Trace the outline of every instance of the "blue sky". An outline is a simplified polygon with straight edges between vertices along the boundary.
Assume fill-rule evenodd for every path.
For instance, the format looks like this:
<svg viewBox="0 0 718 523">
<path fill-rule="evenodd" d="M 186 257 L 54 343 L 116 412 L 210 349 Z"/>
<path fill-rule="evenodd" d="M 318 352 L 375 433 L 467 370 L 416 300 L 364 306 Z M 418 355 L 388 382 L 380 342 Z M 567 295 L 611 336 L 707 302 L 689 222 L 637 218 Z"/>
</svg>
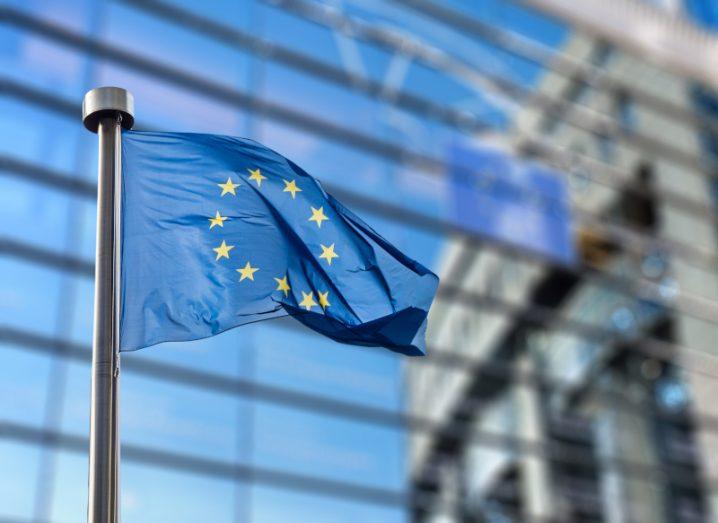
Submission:
<svg viewBox="0 0 718 523">
<path fill-rule="evenodd" d="M 122 436 L 124 443 L 397 490 L 406 488 L 406 435 L 402 431 L 170 383 L 126 371 L 122 381 Z M 229 106 L 201 94 L 166 84 L 108 62 L 103 62 L 14 28 L 1 26 L 0 70 L 16 81 L 74 100 L 95 85 L 122 85 L 135 93 L 138 120 L 166 129 L 251 136 L 287 155 L 321 180 L 435 216 L 446 215 L 445 186 L 434 177 Z M 441 158 L 460 133 L 276 64 L 260 62 L 246 53 L 188 32 L 120 3 L 84 0 L 56 2 L 15 0 L 11 5 L 151 58 L 336 123 Z M 169 344 L 122 356 L 127 360 L 161 361 L 337 399 L 401 411 L 405 400 L 401 359 L 380 350 L 342 346 L 316 336 L 268 323 L 243 327 L 208 340 L 181 344 Z M 248 512 L 257 521 L 404 521 L 404 510 L 299 493 L 258 485 L 246 485 L 129 462 L 123 463 L 123 521 L 229 521 Z M 4 344 L 0 346 L 0 419 L 39 427 L 49 423 L 59 431 L 82 436 L 87 432 L 89 373 L 86 364 L 69 362 Z M 0 258 L 0 324 L 88 345 L 91 337 L 92 280 L 11 258 Z M 94 203 L 0 172 L 0 236 L 91 260 L 94 254 Z M 14 99 L 0 98 L 0 153 L 92 181 L 95 177 L 96 139 L 76 121 Z M 38 478 L 54 472 L 48 513 L 57 521 L 81 521 L 85 508 L 86 462 L 84 456 L 70 452 L 46 453 L 34 447 L 0 440 L 0 516 L 33 516 Z M 376 80 L 383 80 L 395 56 L 361 44 L 355 50 L 360 59 L 348 64 L 333 33 L 256 2 L 185 2 L 184 7 L 338 66 L 359 67 Z M 390 3 L 369 0 L 332 3 L 369 22 L 400 30 L 473 63 L 529 84 L 538 80 L 538 68 Z M 510 120 L 482 94 L 456 80 L 411 63 L 402 87 L 438 102 L 473 108 L 503 130 Z M 552 46 L 565 39 L 565 29 L 507 2 L 450 2 L 452 6 L 493 25 L 514 29 Z M 360 213 L 399 248 L 436 270 L 443 239 L 373 216 Z"/>
</svg>

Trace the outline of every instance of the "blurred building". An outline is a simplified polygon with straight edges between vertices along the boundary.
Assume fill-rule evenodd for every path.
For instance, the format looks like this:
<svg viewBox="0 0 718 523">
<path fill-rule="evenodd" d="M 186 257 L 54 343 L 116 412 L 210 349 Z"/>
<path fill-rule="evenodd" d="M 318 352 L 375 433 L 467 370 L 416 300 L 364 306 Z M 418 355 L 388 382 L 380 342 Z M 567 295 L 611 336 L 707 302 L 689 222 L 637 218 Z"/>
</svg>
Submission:
<svg viewBox="0 0 718 523">
<path fill-rule="evenodd" d="M 441 303 L 432 310 L 431 337 L 434 348 L 459 350 L 467 358 L 453 370 L 413 363 L 410 374 L 410 411 L 428 418 L 439 428 L 411 439 L 412 478 L 417 498 L 432 501 L 415 505 L 414 520 L 429 523 L 449 521 L 529 521 L 688 522 L 717 520 L 714 486 L 705 479 L 716 475 L 716 439 L 711 430 L 717 412 L 712 378 L 701 375 L 717 333 L 715 325 L 674 310 L 681 293 L 700 295 L 706 305 L 715 298 L 718 285 L 710 263 L 716 252 L 714 164 L 706 155 L 706 129 L 696 117 L 695 83 L 624 51 L 619 46 L 579 32 L 561 48 L 562 59 L 542 78 L 532 99 L 516 118 L 513 134 L 503 146 L 526 158 L 550 164 L 567 172 L 579 262 L 638 284 L 620 289 L 597 284 L 594 270 L 578 274 L 559 265 L 538 263 L 466 241 L 456 241 L 445 248 L 440 276 L 443 284 L 469 289 L 511 305 L 511 314 L 461 303 Z M 670 254 L 677 250 L 692 253 L 692 260 Z M 624 29 L 630 33 L 630 17 Z"/>
</svg>

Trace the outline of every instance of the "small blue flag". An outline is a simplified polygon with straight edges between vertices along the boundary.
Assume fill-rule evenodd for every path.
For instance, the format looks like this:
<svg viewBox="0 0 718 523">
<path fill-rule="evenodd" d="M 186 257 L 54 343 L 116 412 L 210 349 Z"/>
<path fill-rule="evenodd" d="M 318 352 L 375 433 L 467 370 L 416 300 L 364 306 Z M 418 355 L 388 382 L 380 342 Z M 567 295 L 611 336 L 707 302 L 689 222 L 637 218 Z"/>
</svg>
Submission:
<svg viewBox="0 0 718 523">
<path fill-rule="evenodd" d="M 326 193 L 315 179 L 283 156 L 253 141 L 219 135 L 125 131 L 122 142 L 122 302 L 120 328 L 121 351 L 129 351 L 168 341 L 182 341 L 204 338 L 247 323 L 289 314 L 310 328 L 340 342 L 360 345 L 383 346 L 408 355 L 424 355 L 424 334 L 428 312 L 438 284 L 437 276 L 396 249 L 354 214 Z"/>
</svg>

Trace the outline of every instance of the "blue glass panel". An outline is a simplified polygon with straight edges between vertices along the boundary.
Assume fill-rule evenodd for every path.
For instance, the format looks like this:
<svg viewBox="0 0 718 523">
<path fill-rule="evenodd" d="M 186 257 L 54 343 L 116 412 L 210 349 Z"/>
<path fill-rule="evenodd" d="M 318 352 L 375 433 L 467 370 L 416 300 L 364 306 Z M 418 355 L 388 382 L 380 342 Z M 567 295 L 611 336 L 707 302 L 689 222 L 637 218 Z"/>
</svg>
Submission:
<svg viewBox="0 0 718 523">
<path fill-rule="evenodd" d="M 0 154 L 9 155 L 12 159 L 22 160 L 31 164 L 59 170 L 65 174 L 74 172 L 77 162 L 77 145 L 79 135 L 90 135 L 78 124 L 80 119 L 73 121 L 64 116 L 42 110 L 36 106 L 18 103 L 15 99 L 3 97 L 0 100 L 0 111 L 3 116 L 0 120 Z"/>
<path fill-rule="evenodd" d="M 339 345 L 309 331 L 291 319 L 291 318 L 264 323 L 257 331 L 254 341 L 256 348 L 256 365 L 257 379 L 265 383 L 352 403 L 372 405 L 384 409 L 400 409 L 402 393 L 396 378 L 401 359 L 385 351 Z M 278 327 L 280 323 L 288 326 L 284 328 Z"/>
<path fill-rule="evenodd" d="M 33 244 L 40 248 L 55 251 L 63 250 L 67 241 L 68 231 L 67 217 L 69 209 L 77 202 L 69 193 L 52 189 L 32 181 L 8 177 L 0 175 L 0 235 L 13 239 L 19 242 Z"/>
<path fill-rule="evenodd" d="M 329 496 L 314 495 L 275 489 L 261 485 L 253 489 L 252 503 L 249 508 L 252 515 L 251 521 L 256 521 L 264 523 L 285 523 L 289 521 L 293 523 L 331 523 L 341 521 L 341 523 L 404 523 L 408 521 L 404 509 L 358 501 L 333 498 Z"/>
<path fill-rule="evenodd" d="M 66 374 L 66 383 L 62 399 L 64 404 L 58 406 L 62 411 L 58 428 L 62 433 L 71 433 L 86 437 L 89 425 L 90 403 L 90 385 L 91 375 L 90 360 L 91 354 L 88 346 L 87 360 L 83 363 L 73 361 L 63 370 Z"/>
<path fill-rule="evenodd" d="M 92 336 L 94 309 L 94 279 L 88 277 L 75 279 L 73 291 L 74 293 L 74 310 L 71 316 L 71 322 L 66 328 L 64 337 L 71 341 L 89 346 L 92 342 Z"/>
<path fill-rule="evenodd" d="M 55 0 L 9 0 L 8 2 L 12 7 L 23 10 L 34 16 L 78 31 L 82 31 L 89 26 L 96 20 L 96 13 L 98 9 L 104 2 L 96 0 L 64 0 L 60 3 Z"/>
<path fill-rule="evenodd" d="M 263 6 L 266 11 L 266 15 L 260 14 L 262 22 L 262 35 L 273 41 L 300 52 L 309 54 L 319 59 L 326 60 L 335 65 L 342 65 L 341 57 L 331 31 L 323 27 L 287 13 L 282 10 L 267 6 Z"/>
<path fill-rule="evenodd" d="M 134 52 L 163 66 L 171 66 L 201 77 L 205 77 L 215 83 L 231 86 L 239 85 L 245 73 L 247 62 L 247 54 L 194 31 L 190 31 L 179 26 L 147 14 L 136 8 L 118 4 L 111 4 L 102 38 L 117 45 L 130 52 Z"/>
<path fill-rule="evenodd" d="M 247 366 L 253 350 L 253 333 L 257 328 L 252 325 L 247 325 L 240 328 L 227 331 L 212 337 L 184 343 L 164 343 L 151 348 L 150 350 L 144 349 L 136 352 L 123 354 L 123 358 L 127 360 L 146 360 L 167 362 L 173 365 L 185 366 L 202 371 L 217 373 L 229 376 L 241 376 L 245 377 L 252 371 Z"/>
<path fill-rule="evenodd" d="M 254 444 L 254 462 L 261 467 L 387 488 L 401 488 L 404 484 L 405 466 L 403 456 L 404 435 L 400 429 L 355 421 L 338 416 L 324 415 L 258 402 L 255 409 L 254 422 L 257 435 Z"/>
<path fill-rule="evenodd" d="M 51 91 L 57 95 L 68 97 L 75 95 L 82 90 L 83 86 L 85 69 L 87 65 L 87 57 L 67 47 L 59 45 L 53 41 L 33 33 L 3 26 L 0 30 L 0 45 L 5 51 L 0 56 L 0 69 L 4 74 L 18 82 L 30 84 L 36 88 Z"/>
<path fill-rule="evenodd" d="M 60 300 L 60 290 L 61 274 L 51 269 L 37 265 L 31 265 L 17 259 L 7 258 L 0 258 L 0 323 L 34 332 L 51 335 L 55 332 Z"/>
<path fill-rule="evenodd" d="M 55 457 L 53 484 L 53 489 L 49 512 L 54 523 L 74 523 L 86 520 L 87 516 L 87 497 L 88 461 L 85 454 L 64 452 L 57 450 Z M 121 498 L 121 506 L 124 510 L 125 502 Z"/>
<path fill-rule="evenodd" d="M 35 484 L 37 477 L 37 472 L 40 450 L 36 447 L 0 439 L 0 469 L 3 473 L 2 489 L 0 487 L 0 519 L 6 518 L 10 520 L 17 518 L 23 521 L 32 520 L 34 507 Z M 9 477 L 8 471 L 12 471 L 10 482 Z"/>
<path fill-rule="evenodd" d="M 197 475 L 145 466 L 127 460 L 123 467 L 121 478 L 122 486 L 122 514 L 123 522 L 132 523 L 141 523 L 165 521 L 175 523 L 196 523 L 200 522 L 227 523 L 237 521 L 234 514 L 236 501 L 235 496 L 236 489 L 234 483 L 228 479 L 216 478 L 205 475 Z"/>
<path fill-rule="evenodd" d="M 233 105 L 216 101 L 195 90 L 184 89 L 174 84 L 169 84 L 127 68 L 104 62 L 97 66 L 97 85 L 121 85 L 133 93 L 135 100 L 135 107 L 137 123 L 140 127 L 175 131 L 206 132 L 221 134 L 237 134 L 237 130 L 243 127 L 245 120 L 243 109 Z"/>
<path fill-rule="evenodd" d="M 42 353 L 36 352 L 31 349 L 2 343 L 0 347 L 0 419 L 25 424 L 42 425 L 46 405 L 47 381 L 51 363 L 50 357 Z"/>
<path fill-rule="evenodd" d="M 123 374 L 122 407 L 121 418 L 122 422 L 123 442 L 189 454 L 227 460 L 233 460 L 238 452 L 235 430 L 242 407 L 242 402 L 234 396 L 204 391 L 197 386 L 193 387 L 177 385 L 141 376 L 128 371 Z"/>
</svg>

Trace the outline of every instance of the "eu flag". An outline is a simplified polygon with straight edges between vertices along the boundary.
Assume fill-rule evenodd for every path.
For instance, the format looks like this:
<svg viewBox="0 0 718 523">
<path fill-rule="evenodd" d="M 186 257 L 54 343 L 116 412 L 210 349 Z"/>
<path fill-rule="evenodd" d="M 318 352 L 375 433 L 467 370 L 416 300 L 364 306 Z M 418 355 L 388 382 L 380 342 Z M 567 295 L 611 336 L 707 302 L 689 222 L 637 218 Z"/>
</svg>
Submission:
<svg viewBox="0 0 718 523">
<path fill-rule="evenodd" d="M 383 346 L 408 355 L 423 355 L 426 317 L 438 284 L 437 276 L 399 251 L 350 211 L 326 193 L 313 177 L 279 154 L 251 140 L 207 134 L 124 131 L 122 143 L 122 259 L 120 349 L 126 352 L 166 341 L 183 341 L 207 337 L 240 325 L 289 314 L 312 329 L 341 342 L 360 345 Z"/>
</svg>

